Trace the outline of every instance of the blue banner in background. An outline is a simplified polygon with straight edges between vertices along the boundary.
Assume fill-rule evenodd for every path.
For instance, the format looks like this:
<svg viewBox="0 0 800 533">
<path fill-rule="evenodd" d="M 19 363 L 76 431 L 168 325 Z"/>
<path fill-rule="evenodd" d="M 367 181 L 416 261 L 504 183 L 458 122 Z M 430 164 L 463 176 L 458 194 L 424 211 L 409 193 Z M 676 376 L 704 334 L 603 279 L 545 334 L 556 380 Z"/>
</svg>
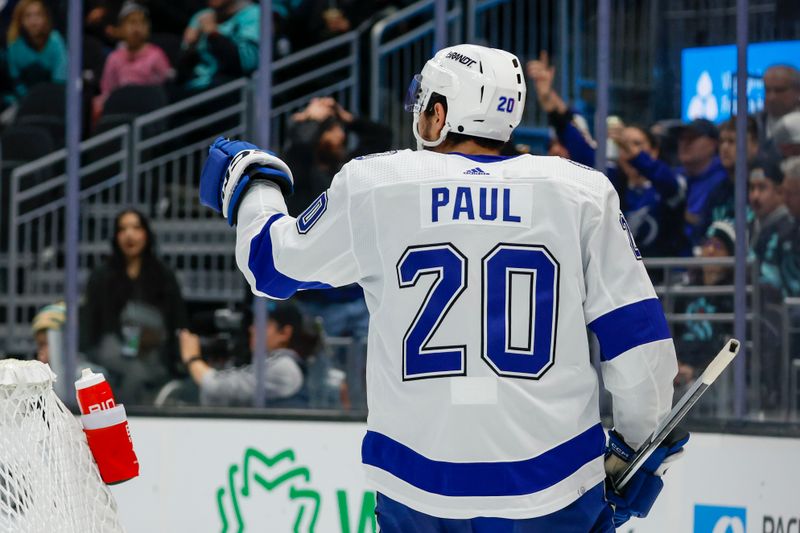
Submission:
<svg viewBox="0 0 800 533">
<path fill-rule="evenodd" d="M 746 509 L 741 507 L 729 507 L 702 505 L 695 505 L 693 533 L 746 533 Z"/>
<path fill-rule="evenodd" d="M 714 122 L 719 123 L 729 118 L 736 104 L 736 45 L 731 45 L 683 49 L 682 54 L 682 120 L 688 121 L 698 118 L 706 118 Z M 800 70 L 800 41 L 779 41 L 748 45 L 748 65 L 749 77 L 747 86 L 749 114 L 763 110 L 764 98 L 763 72 L 770 66 L 778 64 L 791 64 Z"/>
</svg>

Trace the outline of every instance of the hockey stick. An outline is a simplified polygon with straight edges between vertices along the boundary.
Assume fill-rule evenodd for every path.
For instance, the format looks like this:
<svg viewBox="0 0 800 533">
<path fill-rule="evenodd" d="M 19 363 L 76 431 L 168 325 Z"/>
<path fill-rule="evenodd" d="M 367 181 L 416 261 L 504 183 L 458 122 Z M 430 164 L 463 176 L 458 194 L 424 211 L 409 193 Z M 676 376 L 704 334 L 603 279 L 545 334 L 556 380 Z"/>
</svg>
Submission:
<svg viewBox="0 0 800 533">
<path fill-rule="evenodd" d="M 634 458 L 612 481 L 612 485 L 615 491 L 620 492 L 630 481 L 636 473 L 655 450 L 667 437 L 689 412 L 694 405 L 725 369 L 738 353 L 740 346 L 740 341 L 731 338 L 692 386 L 677 403 L 666 417 L 636 452 Z"/>
</svg>

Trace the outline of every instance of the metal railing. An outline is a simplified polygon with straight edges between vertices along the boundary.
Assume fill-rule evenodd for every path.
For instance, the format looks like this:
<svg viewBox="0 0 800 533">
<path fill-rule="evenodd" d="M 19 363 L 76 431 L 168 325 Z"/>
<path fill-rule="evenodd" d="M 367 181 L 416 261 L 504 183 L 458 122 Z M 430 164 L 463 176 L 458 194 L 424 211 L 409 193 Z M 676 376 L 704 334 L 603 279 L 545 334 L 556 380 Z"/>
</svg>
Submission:
<svg viewBox="0 0 800 533">
<path fill-rule="evenodd" d="M 800 357 L 797 356 L 798 340 L 800 333 L 800 298 L 792 297 L 785 299 L 782 309 L 782 333 L 781 374 L 783 378 L 780 383 L 781 389 L 781 397 L 785 398 L 786 414 L 793 419 L 797 419 L 800 402 Z"/>
<path fill-rule="evenodd" d="M 28 326 L 38 308 L 63 297 L 64 277 L 63 273 L 65 217 L 66 149 L 62 149 L 41 159 L 18 167 L 11 173 L 8 240 L 9 244 L 7 272 L 8 282 L 3 333 L 8 351 L 15 352 L 33 349 Z M 81 143 L 82 165 L 80 171 L 80 211 L 79 264 L 81 277 L 98 264 L 108 251 L 114 232 L 114 217 L 125 199 L 125 185 L 129 176 L 129 163 L 127 149 L 129 142 L 129 127 L 121 126 Z"/>
<path fill-rule="evenodd" d="M 516 54 L 524 66 L 528 60 L 535 59 L 542 50 L 548 50 L 551 62 L 557 66 L 557 90 L 567 96 L 569 91 L 570 60 L 577 49 L 572 43 L 576 38 L 569 30 L 570 2 L 565 0 L 466 0 L 466 42 L 502 49 Z M 523 124 L 546 124 L 546 117 L 537 104 L 535 94 L 529 94 L 522 120 Z"/>
<path fill-rule="evenodd" d="M 734 257 L 710 258 L 657 258 L 645 259 L 645 265 L 655 282 L 654 287 L 663 307 L 681 357 L 681 348 L 689 348 L 691 343 L 685 343 L 676 332 L 684 331 L 686 326 L 702 324 L 708 329 L 723 328 L 728 337 L 733 336 L 734 320 L 733 303 L 735 288 L 732 283 L 707 285 L 702 281 L 702 269 L 707 266 L 727 269 L 731 281 L 735 262 Z M 769 416 L 775 416 L 776 408 L 765 404 L 762 380 L 768 373 L 771 378 L 776 369 L 762 361 L 762 332 L 764 321 L 761 289 L 758 283 L 751 283 L 747 286 L 748 310 L 746 317 L 748 323 L 747 356 L 746 366 L 748 379 L 748 390 L 740 392 L 746 396 L 751 413 L 763 412 L 766 408 L 770 410 Z M 715 407 L 704 413 L 722 417 L 732 416 L 733 411 L 734 386 L 733 371 L 729 370 L 720 379 L 709 394 Z M 710 307 L 700 312 L 689 312 L 687 304 L 704 298 Z M 748 264 L 748 280 L 759 280 L 760 265 L 754 260 Z M 788 394 L 782 394 L 779 401 L 780 409 L 785 409 Z M 711 351 L 721 348 L 722 342 L 717 348 L 713 341 L 705 349 Z M 723 310 L 708 311 L 721 306 Z M 714 356 L 715 352 L 706 354 L 710 358 Z M 788 371 L 779 375 L 788 377 Z"/>
<path fill-rule="evenodd" d="M 375 24 L 371 30 L 370 91 L 370 116 L 372 120 L 390 126 L 393 132 L 393 142 L 395 146 L 408 147 L 412 144 L 411 121 L 410 117 L 403 109 L 404 95 L 413 76 L 420 71 L 426 60 L 430 58 L 434 50 L 435 21 L 433 20 L 434 0 L 422 0 L 395 13 Z M 459 2 L 453 2 L 447 13 L 449 43 L 461 42 L 462 37 L 463 8 Z"/>
<path fill-rule="evenodd" d="M 135 207 L 151 218 L 160 257 L 175 270 L 187 301 L 239 302 L 246 291 L 233 254 L 235 235 L 224 220 L 199 205 L 197 180 L 211 142 L 216 136 L 247 137 L 252 130 L 252 80 L 239 79 L 140 117 L 132 123 L 81 142 L 81 221 L 79 241 L 79 266 L 81 283 L 109 252 L 115 215 L 126 206 Z M 5 316 L 0 322 L 7 352 L 33 350 L 28 327 L 37 309 L 63 297 L 63 263 L 64 197 L 66 150 L 62 150 L 17 168 L 11 174 L 9 196 L 8 252 L 2 259 L 3 280 L 8 297 L 1 309 Z M 274 101 L 271 123 L 276 139 L 283 139 L 292 114 L 306 105 L 314 96 L 331 95 L 346 106 L 357 106 L 359 98 L 359 33 L 351 32 L 273 63 Z M 313 67 L 320 58 L 331 60 L 320 68 Z"/>
</svg>

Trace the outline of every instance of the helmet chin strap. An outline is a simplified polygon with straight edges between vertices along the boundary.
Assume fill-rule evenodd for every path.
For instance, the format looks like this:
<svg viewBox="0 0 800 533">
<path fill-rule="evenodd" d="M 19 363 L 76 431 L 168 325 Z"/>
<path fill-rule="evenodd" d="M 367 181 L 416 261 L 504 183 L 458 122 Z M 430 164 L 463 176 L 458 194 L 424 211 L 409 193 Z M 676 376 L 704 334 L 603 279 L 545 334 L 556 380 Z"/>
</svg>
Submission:
<svg viewBox="0 0 800 533">
<path fill-rule="evenodd" d="M 412 129 L 415 138 L 417 142 L 417 150 L 422 150 L 427 147 L 430 148 L 439 146 L 445 139 L 450 130 L 449 124 L 445 123 L 445 124 L 440 132 L 438 139 L 431 141 L 424 139 L 419 132 L 419 113 L 414 113 Z"/>
</svg>

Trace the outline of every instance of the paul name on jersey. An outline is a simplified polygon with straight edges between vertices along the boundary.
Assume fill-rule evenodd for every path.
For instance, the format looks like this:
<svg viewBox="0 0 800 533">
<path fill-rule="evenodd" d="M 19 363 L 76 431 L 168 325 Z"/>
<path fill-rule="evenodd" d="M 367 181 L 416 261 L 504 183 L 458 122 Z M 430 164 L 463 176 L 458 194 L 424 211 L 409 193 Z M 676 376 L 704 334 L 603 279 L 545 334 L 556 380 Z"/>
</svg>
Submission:
<svg viewBox="0 0 800 533">
<path fill-rule="evenodd" d="M 490 184 L 472 183 L 466 185 L 462 182 L 450 182 L 433 184 L 421 187 L 421 205 L 428 207 L 421 210 L 423 228 L 435 224 L 451 224 L 456 223 L 479 224 L 518 225 L 531 226 L 531 203 L 523 200 L 530 197 L 530 186 L 525 184 L 509 186 L 499 186 Z"/>
</svg>

